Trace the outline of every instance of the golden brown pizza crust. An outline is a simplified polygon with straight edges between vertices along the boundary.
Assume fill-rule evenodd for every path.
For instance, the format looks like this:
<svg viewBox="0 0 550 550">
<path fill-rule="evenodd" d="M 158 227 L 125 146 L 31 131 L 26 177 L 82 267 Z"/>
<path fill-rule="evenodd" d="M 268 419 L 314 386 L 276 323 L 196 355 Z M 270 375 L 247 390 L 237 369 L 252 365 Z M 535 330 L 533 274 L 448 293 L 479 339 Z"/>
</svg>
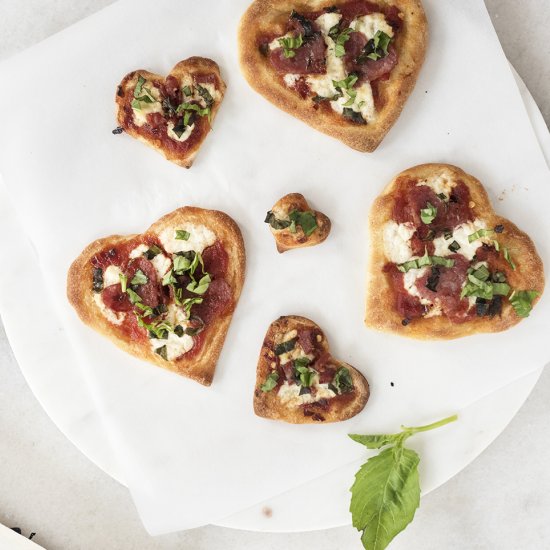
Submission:
<svg viewBox="0 0 550 550">
<path fill-rule="evenodd" d="M 318 211 L 312 210 L 309 204 L 303 195 L 298 193 L 290 193 L 278 200 L 273 207 L 272 210 L 277 217 L 283 212 L 286 216 L 295 209 L 303 212 L 310 211 L 314 213 L 318 227 L 308 237 L 304 232 L 300 226 L 296 226 L 296 232 L 292 233 L 288 228 L 282 229 L 275 229 L 270 226 L 270 229 L 275 239 L 277 249 L 279 254 L 292 249 L 313 246 L 321 243 L 328 237 L 331 227 L 330 219 L 325 215 Z"/>
<path fill-rule="evenodd" d="M 117 119 L 119 126 L 123 128 L 126 133 L 148 145 L 164 155 L 166 159 L 186 168 L 190 168 L 202 144 L 206 138 L 213 123 L 224 96 L 226 88 L 226 84 L 221 77 L 219 66 L 211 59 L 199 57 L 191 57 L 176 64 L 168 76 L 172 75 L 179 80 L 189 75 L 216 75 L 216 87 L 221 95 L 220 99 L 214 102 L 211 111 L 211 118 L 208 131 L 203 134 L 197 142 L 182 155 L 165 147 L 160 139 L 153 139 L 143 135 L 135 128 L 126 123 L 124 110 L 127 94 L 133 96 L 136 74 L 142 75 L 146 80 L 157 80 L 161 82 L 165 82 L 165 77 L 145 70 L 132 71 L 123 78 L 117 89 L 115 99 L 117 106 Z"/>
<path fill-rule="evenodd" d="M 500 224 L 505 225 L 505 233 L 497 237 L 501 245 L 509 248 L 517 270 L 508 272 L 508 282 L 513 289 L 524 290 L 535 290 L 542 294 L 545 284 L 543 264 L 530 237 L 510 221 L 497 215 L 493 209 L 486 191 L 479 180 L 466 173 L 458 167 L 446 164 L 424 164 L 406 170 L 397 175 L 372 204 L 369 221 L 370 235 L 370 258 L 367 282 L 366 313 L 365 323 L 368 327 L 418 339 L 452 339 L 480 333 L 500 332 L 509 328 L 522 320 L 515 312 L 508 300 L 504 300 L 501 316 L 489 317 L 478 317 L 460 324 L 449 321 L 444 315 L 415 320 L 403 327 L 402 319 L 394 307 L 394 294 L 389 282 L 382 270 L 388 261 L 385 256 L 383 244 L 383 225 L 392 219 L 393 200 L 398 180 L 405 178 L 414 181 L 436 175 L 441 172 L 448 173 L 465 183 L 470 191 L 475 216 L 484 219 L 487 223 L 487 227 L 494 227 Z"/>
<path fill-rule="evenodd" d="M 346 3 L 350 0 L 255 0 L 242 17 L 238 35 L 241 69 L 250 86 L 276 106 L 318 130 L 341 141 L 354 149 L 364 152 L 371 152 L 375 150 L 399 116 L 408 97 L 413 89 L 424 60 L 428 37 L 427 20 L 420 0 L 383 0 L 375 2 L 381 6 L 396 6 L 403 15 L 403 23 L 395 42 L 399 57 L 398 63 L 393 69 L 388 80 L 377 82 L 379 98 L 384 107 L 378 111 L 376 121 L 365 125 L 358 125 L 348 121 L 337 113 L 311 109 L 311 99 L 302 99 L 296 91 L 287 87 L 270 64 L 268 59 L 261 54 L 258 45 L 259 39 L 266 34 L 285 35 L 285 25 L 292 10 L 310 12 L 329 6 L 338 6 Z"/>
<path fill-rule="evenodd" d="M 253 403 L 255 414 L 261 417 L 297 424 L 328 423 L 346 420 L 356 415 L 365 407 L 370 395 L 369 384 L 363 375 L 355 368 L 332 357 L 331 364 L 337 367 L 347 367 L 350 371 L 355 389 L 353 393 L 335 397 L 333 402 L 328 411 L 321 408 L 317 408 L 312 404 L 308 406 L 313 415 L 305 416 L 302 407 L 291 408 L 283 405 L 278 397 L 276 389 L 266 393 L 260 389 L 271 371 L 271 364 L 274 360 L 273 343 L 276 335 L 286 333 L 294 329 L 316 329 L 322 338 L 320 345 L 324 351 L 330 353 L 330 349 L 326 337 L 317 324 L 306 318 L 292 315 L 280 317 L 270 325 L 263 342 L 257 367 L 257 372 Z M 322 415 L 323 421 L 315 415 Z"/>
<path fill-rule="evenodd" d="M 162 217 L 147 229 L 143 234 L 123 236 L 115 235 L 97 240 L 88 245 L 70 267 L 67 280 L 67 298 L 83 322 L 112 341 L 123 350 L 141 359 L 193 379 L 206 386 L 211 384 L 218 358 L 222 348 L 231 319 L 242 289 L 245 273 L 245 253 L 244 242 L 239 228 L 233 219 L 223 212 L 193 207 L 182 207 Z M 205 330 L 206 338 L 200 351 L 193 358 L 187 358 L 185 354 L 173 361 L 166 361 L 152 350 L 148 340 L 144 342 L 129 339 L 125 331 L 107 320 L 94 302 L 91 286 L 92 258 L 101 251 L 118 246 L 135 239 L 137 245 L 143 236 L 160 234 L 163 229 L 180 224 L 186 222 L 205 225 L 213 231 L 230 258 L 225 279 L 232 289 L 233 305 L 223 316 L 217 317 L 212 325 Z"/>
</svg>

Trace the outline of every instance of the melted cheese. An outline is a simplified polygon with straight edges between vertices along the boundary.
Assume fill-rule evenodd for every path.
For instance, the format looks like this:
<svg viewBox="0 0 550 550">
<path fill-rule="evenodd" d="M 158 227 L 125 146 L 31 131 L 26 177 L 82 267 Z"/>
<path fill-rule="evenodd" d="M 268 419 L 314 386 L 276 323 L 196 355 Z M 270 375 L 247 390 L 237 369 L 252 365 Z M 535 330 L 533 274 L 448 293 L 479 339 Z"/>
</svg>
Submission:
<svg viewBox="0 0 550 550">
<path fill-rule="evenodd" d="M 170 268 L 172 264 L 172 260 L 163 254 L 157 254 L 151 261 L 151 262 L 155 268 L 160 279 L 162 279 L 167 272 Z"/>
<path fill-rule="evenodd" d="M 135 248 L 130 252 L 129 257 L 130 259 L 134 259 L 139 257 L 143 255 L 149 248 L 146 244 L 141 244 Z"/>
<path fill-rule="evenodd" d="M 174 122 L 169 122 L 167 126 L 167 135 L 172 139 L 179 142 L 183 142 L 187 140 L 191 135 L 195 127 L 195 124 L 188 125 L 183 133 L 179 137 L 174 131 Z"/>
<path fill-rule="evenodd" d="M 194 345 L 194 341 L 191 335 L 184 334 L 179 338 L 175 333 L 169 332 L 167 339 L 158 339 L 154 338 L 150 339 L 151 347 L 154 351 L 166 345 L 166 356 L 168 361 L 172 361 L 176 359 L 191 350 Z M 165 320 L 174 327 L 180 324 L 184 329 L 190 324 L 183 309 L 175 304 L 169 304 Z"/>
<path fill-rule="evenodd" d="M 467 222 L 456 227 L 453 231 L 452 237 L 446 240 L 443 235 L 434 240 L 434 255 L 441 256 L 447 256 L 454 253 L 447 248 L 455 240 L 460 246 L 456 253 L 460 254 L 469 260 L 472 260 L 478 248 L 485 242 L 491 244 L 491 238 L 484 238 L 478 239 L 470 243 L 468 240 L 468 236 L 474 233 L 479 229 L 486 228 L 486 223 L 482 220 L 476 219 L 472 222 Z"/>
<path fill-rule="evenodd" d="M 357 32 L 361 32 L 369 40 L 373 38 L 379 30 L 391 37 L 394 35 L 392 27 L 386 21 L 384 14 L 380 13 L 371 13 L 371 14 L 360 17 L 353 20 L 349 26 Z"/>
<path fill-rule="evenodd" d="M 136 126 L 142 127 L 147 121 L 147 115 L 151 113 L 162 113 L 163 111 L 160 99 L 161 98 L 159 89 L 154 86 L 152 82 L 147 80 L 143 85 L 149 91 L 156 101 L 150 103 L 140 102 L 140 109 L 132 108 L 133 112 L 133 120 Z M 137 84 L 138 77 L 136 75 L 134 86 Z M 146 91 L 141 95 L 147 96 Z"/>
<path fill-rule="evenodd" d="M 103 279 L 104 287 L 112 286 L 112 285 L 120 283 L 120 276 L 122 272 L 118 266 L 110 265 L 105 270 L 103 274 Z"/>
<path fill-rule="evenodd" d="M 116 312 L 106 306 L 102 298 L 101 293 L 93 293 L 93 300 L 103 316 L 110 322 L 113 324 L 118 325 L 122 324 L 127 314 L 123 312 Z"/>
<path fill-rule="evenodd" d="M 392 220 L 384 224 L 383 233 L 384 253 L 389 261 L 398 264 L 406 262 L 412 258 L 412 250 L 410 244 L 410 240 L 416 230 L 412 224 L 399 224 Z"/>
<path fill-rule="evenodd" d="M 328 384 L 320 384 L 318 375 L 314 375 L 312 382 L 312 392 L 300 395 L 301 386 L 297 384 L 289 384 L 286 380 L 280 388 L 277 394 L 283 405 L 290 407 L 298 407 L 301 405 L 315 402 L 321 399 L 330 399 L 336 396 L 335 392 L 328 388 Z"/>
<path fill-rule="evenodd" d="M 453 178 L 451 173 L 447 171 L 444 171 L 436 175 L 431 176 L 428 178 L 421 180 L 417 183 L 417 186 L 427 186 L 431 188 L 436 194 L 443 194 L 448 197 L 452 194 L 452 189 L 456 186 L 456 182 Z"/>
<path fill-rule="evenodd" d="M 193 250 L 197 252 L 202 253 L 205 248 L 214 244 L 216 240 L 216 235 L 204 225 L 188 223 L 184 223 L 175 227 L 169 227 L 165 229 L 160 233 L 159 238 L 164 248 L 168 253 L 173 254 L 180 252 L 184 252 Z M 180 240 L 176 239 L 176 230 L 182 230 L 187 231 L 190 235 L 188 240 Z"/>
</svg>

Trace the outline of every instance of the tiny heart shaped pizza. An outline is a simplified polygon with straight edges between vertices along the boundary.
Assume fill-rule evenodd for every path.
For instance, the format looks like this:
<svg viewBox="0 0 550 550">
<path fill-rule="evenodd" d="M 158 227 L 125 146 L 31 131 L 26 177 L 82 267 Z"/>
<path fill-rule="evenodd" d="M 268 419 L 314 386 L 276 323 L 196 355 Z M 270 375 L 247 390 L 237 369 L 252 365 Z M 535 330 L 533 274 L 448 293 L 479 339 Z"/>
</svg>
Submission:
<svg viewBox="0 0 550 550">
<path fill-rule="evenodd" d="M 189 168 L 210 129 L 224 96 L 226 86 L 221 78 L 218 65 L 210 59 L 198 57 L 192 57 L 178 63 L 166 78 L 143 70 L 133 71 L 124 77 L 117 89 L 116 96 L 118 127 L 115 133 L 123 131 L 149 145 L 161 153 L 169 160 L 181 166 Z"/>
<path fill-rule="evenodd" d="M 241 233 L 236 223 L 225 213 L 193 207 L 183 207 L 161 218 L 142 234 L 125 236 L 115 235 L 97 240 L 89 245 L 72 264 L 68 273 L 67 288 L 68 299 L 83 322 L 110 339 L 123 350 L 139 358 L 193 379 L 205 385 L 211 385 L 217 361 L 243 285 L 245 270 L 245 251 Z"/>
<path fill-rule="evenodd" d="M 251 86 L 278 107 L 324 133 L 338 139 L 356 150 L 370 152 L 375 150 L 398 117 L 414 86 L 425 56 L 427 37 L 427 23 L 420 0 L 367 1 L 361 0 L 256 0 L 243 16 L 239 32 L 240 62 L 243 73 Z"/>
<path fill-rule="evenodd" d="M 254 396 L 254 410 L 258 416 L 297 424 L 337 422 L 351 418 L 360 412 L 365 406 L 369 397 L 369 384 L 361 373 L 351 366 L 332 357 L 327 339 L 318 325 L 306 318 L 297 316 L 285 316 L 278 319 L 270 325 L 264 340 L 259 358 Z"/>
<path fill-rule="evenodd" d="M 371 253 L 367 290 L 366 325 L 374 328 L 420 339 L 451 339 L 479 333 L 503 331 L 527 317 L 543 291 L 545 283 L 543 265 L 532 240 L 513 223 L 494 212 L 485 189 L 479 181 L 455 166 L 440 164 L 426 164 L 403 171 L 395 178 L 373 204 L 370 217 Z"/>
</svg>

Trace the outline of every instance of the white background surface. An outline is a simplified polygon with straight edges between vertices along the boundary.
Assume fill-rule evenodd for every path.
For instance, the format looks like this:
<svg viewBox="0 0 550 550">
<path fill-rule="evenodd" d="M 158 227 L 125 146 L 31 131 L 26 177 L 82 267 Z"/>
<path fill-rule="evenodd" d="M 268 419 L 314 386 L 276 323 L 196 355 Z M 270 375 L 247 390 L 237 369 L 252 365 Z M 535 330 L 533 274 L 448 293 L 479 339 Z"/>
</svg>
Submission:
<svg viewBox="0 0 550 550">
<path fill-rule="evenodd" d="M 205 528 L 152 541 L 144 534 L 125 491 L 86 462 L 51 425 L 24 385 L 7 351 L 0 356 L 3 376 L 0 425 L 3 463 L 1 476 L 3 490 L 0 499 L 0 521 L 39 531 L 38 541 L 47 548 L 197 548 L 265 548 L 272 543 L 273 547 L 334 549 L 360 547 L 357 535 L 350 527 L 305 535 L 259 535 L 216 528 Z M 529 428 L 524 424 L 515 435 L 509 430 L 476 464 L 435 494 L 425 499 L 414 525 L 393 547 L 404 548 L 540 548 L 546 532 L 533 521 L 550 507 L 548 498 L 532 492 L 543 489 L 549 474 L 543 474 L 543 466 L 550 456 L 542 452 L 544 440 L 542 427 L 532 434 L 521 433 Z M 9 38 L 13 32 L 13 41 L 1 45 L 0 55 L 6 55 L 39 39 L 84 15 L 85 11 L 76 13 L 74 6 L 58 20 L 51 15 L 62 12 L 68 4 L 52 2 L 48 16 L 31 11 L 29 2 L 13 3 L 13 8 L 3 0 L 8 9 L 1 14 L 7 29 L 0 28 L 0 35 Z M 537 88 L 533 89 L 528 75 L 533 74 L 534 84 L 544 82 L 543 73 L 549 67 L 535 61 L 544 57 L 538 48 L 543 45 L 543 31 L 538 42 L 533 37 L 531 27 L 543 29 L 549 14 L 541 13 L 542 1 L 528 4 L 529 20 L 510 11 L 508 27 L 512 50 L 507 53 L 537 97 Z M 543 377 L 541 384 L 523 413 L 514 422 L 512 429 L 521 421 L 545 386 L 550 389 L 550 377 Z M 500 2 L 498 25 L 503 19 L 505 2 Z M 508 436 L 510 440 L 494 457 L 490 457 Z M 35 35 L 26 25 L 36 25 L 38 20 L 42 22 Z M 462 495 L 465 500 L 452 507 L 454 496 Z M 24 451 L 34 441 L 37 447 L 35 452 Z M 71 481 L 82 486 L 74 491 L 70 489 Z M 522 518 L 520 510 L 524 508 L 531 517 Z M 103 487 L 96 492 L 92 489 L 97 482 Z M 535 441 L 536 433 L 540 434 L 539 449 Z M 521 440 L 522 444 L 515 449 L 514 441 Z M 478 540 L 467 541 L 468 533 Z M 461 481 L 469 472 L 472 479 Z M 530 48 L 516 59 L 524 47 Z M 485 468 L 475 471 L 485 461 Z M 533 439 L 532 447 L 524 444 Z M 539 404 L 544 405 L 544 393 Z M 509 460 L 509 472 L 504 471 Z"/>
</svg>

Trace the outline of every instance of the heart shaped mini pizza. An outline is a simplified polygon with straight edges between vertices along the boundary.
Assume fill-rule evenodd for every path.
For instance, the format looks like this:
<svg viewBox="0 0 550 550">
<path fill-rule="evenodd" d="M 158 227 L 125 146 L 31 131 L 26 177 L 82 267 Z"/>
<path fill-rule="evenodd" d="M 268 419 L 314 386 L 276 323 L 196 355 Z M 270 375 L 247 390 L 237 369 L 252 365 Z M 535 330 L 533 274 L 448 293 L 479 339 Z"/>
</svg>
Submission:
<svg viewBox="0 0 550 550">
<path fill-rule="evenodd" d="M 117 89 L 116 98 L 118 127 L 113 133 L 119 133 L 123 131 L 147 144 L 163 154 L 167 159 L 181 166 L 189 168 L 208 133 L 224 96 L 226 86 L 221 78 L 218 65 L 212 60 L 199 57 L 192 57 L 178 63 L 166 78 L 143 70 L 133 71 L 124 77 Z"/>
<path fill-rule="evenodd" d="M 278 107 L 324 133 L 338 139 L 354 149 L 370 152 L 375 150 L 398 117 L 415 83 L 424 59 L 427 40 L 427 23 L 420 0 L 255 0 L 243 16 L 239 30 L 240 64 L 245 77 L 253 88 Z"/>
<path fill-rule="evenodd" d="M 335 422 L 348 419 L 359 413 L 365 406 L 369 397 L 369 384 L 361 373 L 351 366 L 332 357 L 327 340 L 319 326 L 307 318 L 296 316 L 285 316 L 278 319 L 270 325 L 264 340 L 258 362 L 256 384 L 254 395 L 254 411 L 258 416 L 297 424 L 310 423 Z"/>
<path fill-rule="evenodd" d="M 134 356 L 193 379 L 205 385 L 211 385 L 216 364 L 243 285 L 245 269 L 245 250 L 240 230 L 234 221 L 222 212 L 184 206 L 161 218 L 142 234 L 126 236 L 115 235 L 97 240 L 89 245 L 72 264 L 68 273 L 67 288 L 68 298 L 83 322 L 110 339 L 121 348 Z"/>
<path fill-rule="evenodd" d="M 409 169 L 397 175 L 373 204 L 370 217 L 371 254 L 367 288 L 366 324 L 370 327 L 420 339 L 450 339 L 479 333 L 503 331 L 528 316 L 534 304 L 543 292 L 545 282 L 542 262 L 531 239 L 510 221 L 495 214 L 485 190 L 478 180 L 454 166 L 442 164 L 426 164 Z"/>
<path fill-rule="evenodd" d="M 279 200 L 266 215 L 265 222 L 269 224 L 272 233 L 275 239 L 278 252 L 282 253 L 288 250 L 316 245 L 321 243 L 327 238 L 331 228 L 330 218 L 320 212 L 312 210 L 303 195 L 298 193 L 292 193 L 286 195 Z"/>
</svg>

